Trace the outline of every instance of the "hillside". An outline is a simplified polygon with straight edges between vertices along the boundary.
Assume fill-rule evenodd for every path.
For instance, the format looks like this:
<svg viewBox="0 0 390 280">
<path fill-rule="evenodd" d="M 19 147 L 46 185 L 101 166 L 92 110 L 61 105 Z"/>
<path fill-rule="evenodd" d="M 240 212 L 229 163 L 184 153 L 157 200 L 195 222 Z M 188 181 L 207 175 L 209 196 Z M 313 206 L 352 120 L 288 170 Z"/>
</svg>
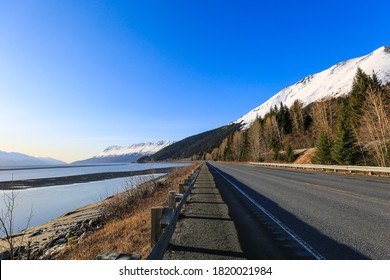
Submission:
<svg viewBox="0 0 390 280">
<path fill-rule="evenodd" d="M 225 126 L 212 130 L 208 131 L 186 138 L 171 145 L 163 149 L 152 156 L 151 159 L 156 161 L 174 159 L 182 159 L 195 157 L 199 158 L 206 154 L 210 152 L 221 144 L 224 139 L 234 132 L 240 129 L 241 125 L 239 124 L 233 124 Z"/>
</svg>

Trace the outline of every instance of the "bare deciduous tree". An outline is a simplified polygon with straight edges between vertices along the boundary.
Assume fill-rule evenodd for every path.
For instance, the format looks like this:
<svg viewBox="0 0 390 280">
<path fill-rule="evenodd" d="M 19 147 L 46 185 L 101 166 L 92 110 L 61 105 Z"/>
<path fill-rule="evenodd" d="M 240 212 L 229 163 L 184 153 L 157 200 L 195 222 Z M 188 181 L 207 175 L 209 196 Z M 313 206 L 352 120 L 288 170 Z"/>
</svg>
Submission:
<svg viewBox="0 0 390 280">
<path fill-rule="evenodd" d="M 374 157 L 379 166 L 389 166 L 388 157 L 389 151 L 390 129 L 390 114 L 384 91 L 374 89 L 370 86 L 367 91 L 364 112 L 362 119 L 362 125 L 358 135 L 363 139 L 372 143 L 374 150 Z"/>
<path fill-rule="evenodd" d="M 23 254 L 25 253 L 29 254 L 29 248 L 24 248 L 24 234 L 16 243 L 14 223 L 15 214 L 16 200 L 18 193 L 12 191 L 9 193 L 4 193 L 3 201 L 5 207 L 1 210 L 0 221 L 0 231 L 5 235 L 4 238 L 8 248 L 4 248 L 9 251 L 9 257 L 12 259 L 19 258 L 23 258 Z M 23 230 L 27 229 L 30 225 L 33 214 L 31 209 L 28 217 L 27 218 L 26 226 Z M 21 231 L 21 229 L 17 229 L 17 231 Z"/>
<path fill-rule="evenodd" d="M 249 141 L 250 149 L 250 160 L 257 161 L 261 158 L 261 131 L 261 125 L 259 120 L 256 120 L 249 129 L 248 132 Z"/>
<path fill-rule="evenodd" d="M 293 129 L 294 132 L 298 134 L 303 133 L 304 129 L 304 119 L 303 108 L 304 106 L 302 102 L 299 101 L 301 100 L 295 100 L 293 104 L 290 108 L 290 113 Z"/>
<path fill-rule="evenodd" d="M 321 131 L 325 131 L 328 135 L 330 137 L 333 133 L 334 121 L 336 117 L 335 114 L 336 111 L 333 107 L 330 100 L 326 99 L 324 99 L 317 102 L 316 101 L 313 105 L 312 111 L 312 115 L 315 132 L 318 135 Z"/>
</svg>

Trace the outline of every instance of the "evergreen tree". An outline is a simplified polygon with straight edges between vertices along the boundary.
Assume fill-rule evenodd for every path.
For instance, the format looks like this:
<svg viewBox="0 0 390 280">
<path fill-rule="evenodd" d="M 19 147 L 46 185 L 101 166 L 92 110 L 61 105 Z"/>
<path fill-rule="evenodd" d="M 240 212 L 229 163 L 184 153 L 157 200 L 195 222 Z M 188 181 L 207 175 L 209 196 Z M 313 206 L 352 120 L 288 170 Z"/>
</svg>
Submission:
<svg viewBox="0 0 390 280">
<path fill-rule="evenodd" d="M 288 163 L 292 163 L 294 160 L 294 153 L 290 143 L 289 142 L 286 152 L 286 162 Z"/>
<path fill-rule="evenodd" d="M 241 151 L 240 157 L 240 161 L 248 161 L 249 159 L 249 154 L 250 144 L 249 140 L 248 131 L 242 132 L 243 134 L 243 145 Z"/>
<path fill-rule="evenodd" d="M 366 92 L 369 86 L 369 85 L 373 83 L 371 78 L 360 68 L 358 68 L 352 85 L 352 89 L 350 95 L 350 99 L 348 104 L 349 106 L 349 120 L 352 127 L 358 128 L 360 125 L 360 119 L 363 113 L 362 110 L 366 97 Z"/>
<path fill-rule="evenodd" d="M 343 101 L 340 105 L 338 115 L 336 127 L 336 134 L 333 145 L 331 153 L 333 161 L 341 165 L 350 165 L 356 162 L 357 149 L 356 148 L 356 139 L 350 128 L 350 124 L 348 121 L 348 114 L 347 107 Z"/>
<path fill-rule="evenodd" d="M 316 147 L 316 151 L 313 160 L 314 163 L 321 164 L 330 164 L 332 163 L 331 150 L 332 144 L 331 146 L 331 141 L 329 137 L 327 132 L 323 129 L 319 134 L 319 135 L 317 139 L 315 147 Z"/>
<path fill-rule="evenodd" d="M 280 151 L 279 146 L 275 146 L 274 148 L 273 146 L 273 159 L 277 161 L 279 160 L 280 156 Z"/>
<path fill-rule="evenodd" d="M 384 91 L 384 87 L 381 81 L 376 74 L 374 70 L 370 78 L 370 81 L 371 89 L 375 91 L 381 92 Z"/>
<path fill-rule="evenodd" d="M 225 149 L 223 153 L 223 160 L 226 161 L 232 161 L 233 159 L 232 142 L 232 135 L 233 137 L 232 133 L 227 139 L 227 141 Z"/>
<path fill-rule="evenodd" d="M 292 131 L 292 124 L 289 110 L 287 106 L 283 105 L 283 103 L 281 103 L 280 106 L 279 110 L 278 110 L 276 115 L 278 124 L 281 132 L 284 134 L 290 134 Z"/>
</svg>

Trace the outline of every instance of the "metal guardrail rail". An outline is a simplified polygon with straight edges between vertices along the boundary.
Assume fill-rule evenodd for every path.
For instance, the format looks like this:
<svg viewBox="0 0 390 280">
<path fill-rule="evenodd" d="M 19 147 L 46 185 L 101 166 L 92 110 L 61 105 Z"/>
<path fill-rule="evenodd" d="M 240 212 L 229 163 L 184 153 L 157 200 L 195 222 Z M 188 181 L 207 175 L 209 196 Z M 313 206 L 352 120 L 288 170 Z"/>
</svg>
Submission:
<svg viewBox="0 0 390 280">
<path fill-rule="evenodd" d="M 370 175 L 379 174 L 390 174 L 390 168 L 386 167 L 361 166 L 351 166 L 329 165 L 307 164 L 289 164 L 269 163 L 265 163 L 249 162 L 249 164 L 253 165 L 271 167 L 279 167 L 297 169 L 306 169 L 313 170 L 328 171 L 326 170 L 333 171 L 342 171 L 351 173 L 358 172 L 362 172 L 366 173 Z"/>
<path fill-rule="evenodd" d="M 190 178 L 188 185 L 188 189 L 186 191 L 182 196 L 180 201 L 178 205 L 173 212 L 170 218 L 168 223 L 159 239 L 153 248 L 151 252 L 147 258 L 147 260 L 161 260 L 163 257 L 168 246 L 175 229 L 177 221 L 181 211 L 189 196 L 192 191 L 194 185 L 201 169 L 203 165 L 196 168 L 193 174 Z"/>
</svg>

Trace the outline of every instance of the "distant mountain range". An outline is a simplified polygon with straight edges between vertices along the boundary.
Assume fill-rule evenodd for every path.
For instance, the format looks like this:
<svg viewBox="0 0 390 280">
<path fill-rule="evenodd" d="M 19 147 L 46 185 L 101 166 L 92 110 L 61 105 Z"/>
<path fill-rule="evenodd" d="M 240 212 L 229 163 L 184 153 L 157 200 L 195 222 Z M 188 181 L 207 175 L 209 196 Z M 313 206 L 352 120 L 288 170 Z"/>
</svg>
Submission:
<svg viewBox="0 0 390 280">
<path fill-rule="evenodd" d="M 211 151 L 213 147 L 218 147 L 224 139 L 236 130 L 249 128 L 250 126 L 257 117 L 262 117 L 270 111 L 275 105 L 278 106 L 282 103 L 290 107 L 295 100 L 300 100 L 305 105 L 322 99 L 343 96 L 349 94 L 358 67 L 362 69 L 366 74 L 371 75 L 374 71 L 383 84 L 390 83 L 390 47 L 384 47 L 379 48 L 368 55 L 343 61 L 323 71 L 306 77 L 294 84 L 281 90 L 264 103 L 249 112 L 240 118 L 226 126 L 196 135 L 188 137 L 156 153 L 152 158 L 156 160 L 161 160 L 185 158 L 190 158 L 194 155 L 201 156 Z"/>
<path fill-rule="evenodd" d="M 0 151 L 0 167 L 6 167 L 29 166 L 34 166 L 57 165 L 61 165 L 66 164 L 68 163 L 51 158 L 37 157 L 33 157 L 25 154 L 14 152 L 8 152 Z"/>
<path fill-rule="evenodd" d="M 106 149 L 101 153 L 91 158 L 74 162 L 73 164 L 90 164 L 113 163 L 128 163 L 137 162 L 141 158 L 150 156 L 154 154 L 162 149 L 167 147 L 174 143 L 172 141 L 161 141 L 154 143 L 147 143 L 135 144 L 127 147 L 115 146 L 111 146 Z"/>
</svg>

